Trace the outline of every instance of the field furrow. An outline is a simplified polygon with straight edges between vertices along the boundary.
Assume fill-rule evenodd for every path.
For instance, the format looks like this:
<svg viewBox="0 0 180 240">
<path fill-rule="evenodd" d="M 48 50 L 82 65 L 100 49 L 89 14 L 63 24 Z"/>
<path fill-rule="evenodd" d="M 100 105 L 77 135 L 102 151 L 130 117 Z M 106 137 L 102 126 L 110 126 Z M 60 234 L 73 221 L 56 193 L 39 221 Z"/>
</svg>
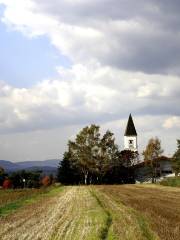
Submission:
<svg viewBox="0 0 180 240">
<path fill-rule="evenodd" d="M 76 186 L 51 189 L 49 194 L 42 195 L 42 197 L 33 200 L 29 199 L 30 204 L 26 204 L 13 211 L 7 215 L 1 215 L 0 220 L 0 240 L 156 240 L 160 239 L 165 240 L 179 240 L 180 232 L 180 189 L 175 189 L 150 185 L 144 186 L 136 185 L 114 186 Z"/>
<path fill-rule="evenodd" d="M 180 240 L 180 188 L 165 187 L 154 185 L 118 185 L 116 186 L 101 186 L 97 187 L 98 191 L 112 199 L 116 204 L 120 204 L 127 208 L 134 210 L 134 213 L 139 215 L 137 217 L 140 224 L 141 228 L 148 237 L 144 220 L 148 219 L 149 225 L 152 230 L 158 235 L 160 239 L 165 240 Z M 126 217 L 129 215 L 125 215 L 125 219 Z"/>
<path fill-rule="evenodd" d="M 17 239 L 20 240 L 37 240 L 44 239 L 42 240 L 50 239 L 54 240 L 59 239 L 67 240 L 74 239 L 99 239 L 99 237 L 105 221 L 106 221 L 106 215 L 103 210 L 98 204 L 95 198 L 91 194 L 88 188 L 82 187 L 69 187 L 62 193 L 57 194 L 57 196 L 39 201 L 35 204 L 30 205 L 26 207 L 7 217 L 1 218 L 0 223 L 0 239 L 5 240 Z"/>
</svg>

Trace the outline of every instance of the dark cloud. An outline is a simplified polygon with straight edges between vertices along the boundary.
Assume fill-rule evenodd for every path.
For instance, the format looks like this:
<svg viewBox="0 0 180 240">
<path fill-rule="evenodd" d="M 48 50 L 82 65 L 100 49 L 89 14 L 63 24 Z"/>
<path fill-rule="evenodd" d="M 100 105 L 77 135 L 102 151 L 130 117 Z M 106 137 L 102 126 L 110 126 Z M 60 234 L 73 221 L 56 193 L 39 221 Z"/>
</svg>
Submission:
<svg viewBox="0 0 180 240">
<path fill-rule="evenodd" d="M 156 73 L 163 74 L 169 73 L 179 75 L 180 73 L 180 20 L 179 16 L 180 8 L 180 2 L 164 0 L 160 1 L 152 0 L 148 1 L 142 0 L 137 1 L 133 0 L 120 0 L 80 1 L 47 1 L 42 0 L 37 1 L 38 9 L 51 15 L 56 16 L 60 23 L 65 23 L 76 26 L 90 27 L 96 29 L 104 34 L 104 43 L 95 50 L 84 47 L 85 48 L 80 50 L 83 52 L 79 58 L 83 55 L 88 55 L 89 50 L 89 57 L 96 57 L 100 63 L 107 65 L 111 65 L 118 68 L 133 71 L 140 71 L 152 74 Z M 114 29 L 113 24 L 116 25 L 118 20 L 120 24 L 123 21 L 127 22 L 132 21 L 140 25 L 140 29 L 131 27 L 123 30 L 120 28 Z M 113 23 L 109 24 L 110 20 Z"/>
</svg>

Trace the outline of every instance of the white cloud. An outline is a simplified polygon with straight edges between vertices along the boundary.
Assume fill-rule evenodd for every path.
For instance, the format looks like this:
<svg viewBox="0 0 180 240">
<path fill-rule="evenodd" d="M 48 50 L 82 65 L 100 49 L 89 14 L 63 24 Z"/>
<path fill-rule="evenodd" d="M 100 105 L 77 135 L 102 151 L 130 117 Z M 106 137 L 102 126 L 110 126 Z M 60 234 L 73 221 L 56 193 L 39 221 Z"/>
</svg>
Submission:
<svg viewBox="0 0 180 240">
<path fill-rule="evenodd" d="M 43 129 L 62 128 L 73 125 L 80 126 L 94 122 L 102 123 L 104 127 L 109 125 L 113 130 L 115 122 L 120 120 L 124 121 L 130 112 L 135 113 L 141 126 L 141 131 L 147 133 L 142 135 L 142 143 L 148 137 L 157 133 L 165 137 L 164 129 L 179 128 L 179 119 L 180 111 L 178 105 L 180 98 L 179 61 L 180 51 L 179 44 L 180 36 L 178 7 L 170 10 L 169 15 L 164 14 L 166 6 L 160 1 L 139 1 L 134 4 L 130 1 L 109 0 L 97 1 L 89 1 L 27 0 L 0 0 L 5 6 L 3 21 L 9 28 L 21 32 L 28 37 L 37 37 L 41 35 L 46 35 L 54 46 L 72 61 L 72 66 L 68 68 L 56 67 L 60 76 L 55 79 L 44 80 L 29 88 L 15 88 L 4 83 L 0 85 L 0 132 L 6 133 L 15 131 L 19 132 Z M 152 127 L 149 129 L 150 122 Z"/>
<path fill-rule="evenodd" d="M 180 117 L 178 116 L 174 116 L 167 118 L 164 122 L 163 127 L 168 129 L 175 128 L 175 129 L 180 128 Z"/>
<path fill-rule="evenodd" d="M 162 114 L 169 115 L 169 111 L 177 111 L 173 108 L 174 102 L 179 98 L 174 96 L 176 91 L 176 84 L 173 88 L 169 86 L 169 81 L 165 82 L 163 76 L 153 75 L 149 76 L 141 73 L 135 74 L 129 73 L 115 69 L 111 67 L 104 67 L 96 63 L 92 63 L 86 66 L 81 64 L 73 65 L 71 69 L 62 68 L 58 68 L 59 75 L 59 79 L 45 80 L 36 84 L 31 88 L 16 88 L 5 84 L 1 84 L 0 93 L 0 102 L 1 106 L 0 115 L 0 131 L 25 131 L 49 128 L 65 125 L 78 124 L 92 122 L 102 122 L 127 117 L 130 112 L 138 113 L 140 115 L 154 113 L 158 116 Z M 171 83 L 177 81 L 177 77 L 171 77 Z M 165 100 L 169 100 L 168 104 Z M 147 85 L 147 78 L 149 82 Z"/>
</svg>

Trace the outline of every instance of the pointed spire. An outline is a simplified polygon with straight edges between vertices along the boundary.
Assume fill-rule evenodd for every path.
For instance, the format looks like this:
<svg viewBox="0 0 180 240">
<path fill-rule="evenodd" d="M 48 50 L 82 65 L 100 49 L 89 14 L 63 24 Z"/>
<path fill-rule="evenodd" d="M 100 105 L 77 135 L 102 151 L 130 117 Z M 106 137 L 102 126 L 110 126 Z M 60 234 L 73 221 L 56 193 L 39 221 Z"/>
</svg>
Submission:
<svg viewBox="0 0 180 240">
<path fill-rule="evenodd" d="M 130 113 L 129 117 L 125 132 L 124 136 L 137 136 L 137 134 L 134 124 L 131 114 Z"/>
</svg>

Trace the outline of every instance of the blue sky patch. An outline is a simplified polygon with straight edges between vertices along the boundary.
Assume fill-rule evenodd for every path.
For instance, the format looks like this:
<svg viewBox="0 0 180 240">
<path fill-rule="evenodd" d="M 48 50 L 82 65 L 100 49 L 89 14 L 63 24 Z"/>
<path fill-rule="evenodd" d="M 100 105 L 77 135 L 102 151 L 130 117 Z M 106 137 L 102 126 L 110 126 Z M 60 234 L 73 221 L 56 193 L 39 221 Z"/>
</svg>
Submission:
<svg viewBox="0 0 180 240">
<path fill-rule="evenodd" d="M 40 81 L 44 79 L 52 78 L 57 76 L 56 66 L 61 66 L 68 67 L 71 65 L 69 59 L 59 53 L 50 43 L 47 37 L 43 36 L 36 38 L 31 39 L 27 38 L 22 34 L 18 32 L 14 31 L 8 31 L 4 23 L 0 22 L 0 80 L 17 87 L 30 87 Z M 0 7 L 0 17 L 2 17 L 2 7 Z"/>
</svg>

